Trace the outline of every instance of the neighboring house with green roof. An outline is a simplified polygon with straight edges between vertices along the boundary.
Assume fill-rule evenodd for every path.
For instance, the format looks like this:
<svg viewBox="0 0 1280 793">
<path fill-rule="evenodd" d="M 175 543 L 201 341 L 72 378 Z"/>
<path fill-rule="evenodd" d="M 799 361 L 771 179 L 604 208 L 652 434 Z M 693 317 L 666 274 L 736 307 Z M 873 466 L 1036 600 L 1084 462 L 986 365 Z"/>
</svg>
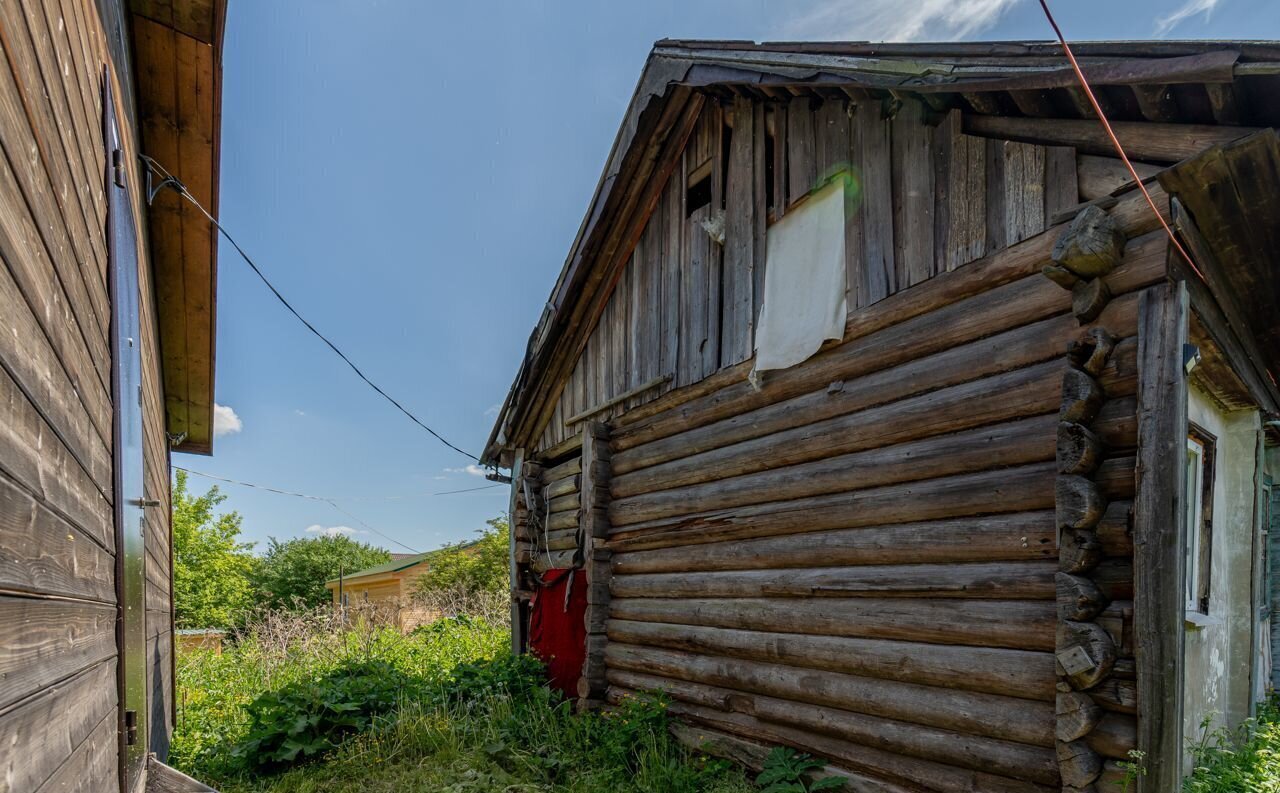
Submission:
<svg viewBox="0 0 1280 793">
<path fill-rule="evenodd" d="M 419 578 L 428 571 L 431 559 L 446 549 L 439 549 L 418 554 L 393 554 L 391 561 L 372 567 L 344 574 L 341 578 L 330 579 L 325 585 L 332 593 L 332 601 L 335 606 L 342 605 L 352 609 L 376 611 L 394 621 L 402 631 L 407 632 L 421 624 L 433 621 L 440 616 L 435 610 L 422 607 L 414 602 L 414 596 Z"/>
<path fill-rule="evenodd" d="M 352 572 L 326 582 L 326 587 L 332 592 L 333 604 L 358 609 L 387 609 L 389 618 L 394 609 L 394 621 L 401 630 L 406 632 L 423 623 L 432 621 L 437 615 L 415 606 L 412 601 L 418 578 L 429 569 L 428 561 L 435 551 L 420 554 L 406 555 L 398 554 L 390 561 L 380 565 Z"/>
</svg>

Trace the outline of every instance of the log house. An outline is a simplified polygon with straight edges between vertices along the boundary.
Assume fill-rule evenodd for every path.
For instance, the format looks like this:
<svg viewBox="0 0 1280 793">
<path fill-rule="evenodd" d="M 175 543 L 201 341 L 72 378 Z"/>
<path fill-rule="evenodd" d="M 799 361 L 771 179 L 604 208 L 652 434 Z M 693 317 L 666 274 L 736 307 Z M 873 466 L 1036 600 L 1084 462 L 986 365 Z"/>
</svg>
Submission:
<svg viewBox="0 0 1280 793">
<path fill-rule="evenodd" d="M 1185 770 L 1185 744 L 1211 701 L 1228 704 L 1221 723 L 1238 724 L 1276 676 L 1269 610 L 1276 556 L 1268 553 L 1280 397 L 1280 193 L 1280 44 L 1260 42 L 1086 43 L 1076 50 L 1157 208 L 1132 183 L 1055 44 L 754 43 L 660 40 L 652 50 L 588 211 L 486 446 L 484 462 L 511 469 L 513 650 L 538 650 L 531 615 L 545 634 L 564 605 L 537 595 L 547 573 L 577 569 L 586 583 L 583 640 L 578 704 L 597 708 L 641 690 L 667 691 L 682 741 L 758 768 L 771 744 L 819 754 L 854 790 L 1035 793 L 1113 790 L 1132 751 L 1144 752 L 1138 790 L 1173 793 Z M 839 331 L 793 365 L 756 371 L 784 304 L 800 289 L 807 312 L 840 305 Z M 830 249 L 842 251 L 842 295 L 811 273 Z M 817 220 L 833 190 L 844 211 L 834 225 Z"/>
</svg>

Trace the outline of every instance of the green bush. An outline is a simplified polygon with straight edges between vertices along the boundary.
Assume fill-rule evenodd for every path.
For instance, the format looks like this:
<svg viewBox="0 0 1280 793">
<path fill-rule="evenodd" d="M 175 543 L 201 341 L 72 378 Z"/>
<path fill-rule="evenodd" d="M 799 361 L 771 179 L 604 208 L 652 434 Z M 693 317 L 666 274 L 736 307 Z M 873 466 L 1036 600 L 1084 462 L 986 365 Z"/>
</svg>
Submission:
<svg viewBox="0 0 1280 793">
<path fill-rule="evenodd" d="M 1209 718 L 1201 724 L 1202 736 L 1198 744 L 1191 748 L 1195 770 L 1184 782 L 1184 792 L 1189 793 L 1235 793 L 1240 790 L 1255 793 L 1280 793 L 1280 699 L 1274 698 L 1260 706 L 1257 717 L 1247 720 L 1239 729 L 1211 731 Z"/>
<path fill-rule="evenodd" d="M 249 723 L 247 735 L 232 752 L 254 770 L 275 771 L 295 762 L 314 759 L 332 750 L 350 735 L 368 729 L 375 718 L 391 711 L 405 695 L 415 693 L 414 680 L 386 661 L 365 661 L 345 664 L 319 679 L 293 682 L 278 690 L 262 693 L 246 707 Z"/>
<path fill-rule="evenodd" d="M 612 712 L 574 715 L 573 704 L 544 685 L 541 665 L 527 657 L 511 657 L 507 630 L 473 618 L 446 619 L 403 636 L 393 630 L 343 625 L 320 611 L 299 614 L 274 612 L 259 615 L 219 656 L 203 650 L 178 656 L 178 719 L 169 762 L 225 793 L 388 793 L 405 789 L 448 793 L 600 793 L 744 793 L 755 790 L 738 770 L 687 750 L 668 733 L 665 702 L 647 697 L 627 698 Z"/>
</svg>

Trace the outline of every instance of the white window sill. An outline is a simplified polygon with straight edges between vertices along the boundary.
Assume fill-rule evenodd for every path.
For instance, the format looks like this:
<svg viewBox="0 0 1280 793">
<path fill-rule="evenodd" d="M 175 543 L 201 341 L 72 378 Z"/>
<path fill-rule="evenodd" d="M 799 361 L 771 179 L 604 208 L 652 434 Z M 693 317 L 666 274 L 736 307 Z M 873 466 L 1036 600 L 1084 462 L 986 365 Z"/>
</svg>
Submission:
<svg viewBox="0 0 1280 793">
<path fill-rule="evenodd" d="M 1191 610 L 1187 610 L 1184 615 L 1184 625 L 1187 630 L 1198 631 L 1204 629 L 1205 627 L 1222 625 L 1223 621 L 1219 618 L 1207 615 L 1198 611 Z"/>
</svg>

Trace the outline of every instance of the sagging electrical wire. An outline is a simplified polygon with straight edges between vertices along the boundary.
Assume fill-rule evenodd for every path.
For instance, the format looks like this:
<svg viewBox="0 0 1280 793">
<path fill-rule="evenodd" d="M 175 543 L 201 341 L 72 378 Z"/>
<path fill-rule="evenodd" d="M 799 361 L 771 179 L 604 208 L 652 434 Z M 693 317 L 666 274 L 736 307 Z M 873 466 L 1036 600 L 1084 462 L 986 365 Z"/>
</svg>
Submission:
<svg viewBox="0 0 1280 793">
<path fill-rule="evenodd" d="M 325 503 L 341 514 L 352 520 L 368 531 L 415 554 L 421 552 L 373 527 L 337 503 L 338 498 L 301 493 L 209 474 L 175 465 L 174 470 L 211 480 L 288 496 Z M 473 488 L 425 494 L 420 495 L 445 495 L 491 489 L 503 486 L 497 484 Z"/>
<path fill-rule="evenodd" d="M 454 445 L 422 421 L 363 373 L 359 367 L 328 338 L 303 317 L 270 281 L 254 261 L 219 222 L 190 194 L 185 185 L 154 159 L 146 155 L 138 155 L 153 175 L 161 177 L 161 181 L 150 195 L 149 200 L 154 199 L 155 192 L 166 187 L 172 188 L 200 211 L 218 231 L 222 234 L 282 305 L 314 335 L 323 342 L 356 373 L 358 377 L 412 421 L 446 446 L 472 460 L 479 462 L 478 457 Z"/>
<path fill-rule="evenodd" d="M 1119 157 L 1122 161 L 1175 248 L 1199 278 L 1203 281 L 1206 279 L 1163 216 L 1129 158 L 1106 116 L 1062 31 L 1049 8 L 1047 0 L 1038 0 L 1062 47 L 1075 75 Z"/>
</svg>

